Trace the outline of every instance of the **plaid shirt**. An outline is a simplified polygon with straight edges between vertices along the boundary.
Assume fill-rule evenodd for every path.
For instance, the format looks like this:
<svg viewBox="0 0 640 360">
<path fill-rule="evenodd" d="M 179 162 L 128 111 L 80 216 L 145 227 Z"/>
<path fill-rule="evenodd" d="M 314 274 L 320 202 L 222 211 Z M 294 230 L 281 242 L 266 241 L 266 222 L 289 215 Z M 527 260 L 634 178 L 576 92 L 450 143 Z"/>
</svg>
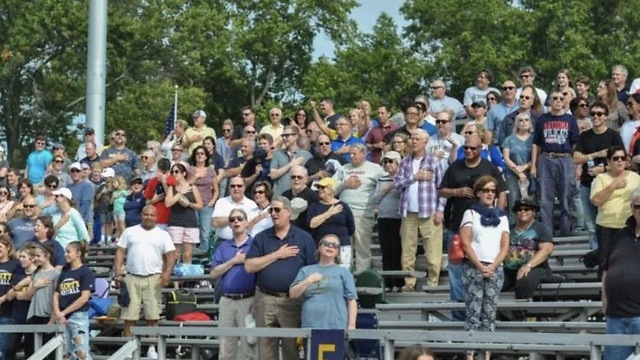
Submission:
<svg viewBox="0 0 640 360">
<path fill-rule="evenodd" d="M 418 214 L 419 218 L 429 218 L 436 212 L 443 212 L 447 200 L 438 196 L 438 188 L 442 179 L 447 166 L 446 160 L 440 160 L 432 154 L 426 153 L 420 162 L 419 169 L 429 171 L 434 174 L 431 181 L 418 181 Z M 400 206 L 399 210 L 402 217 L 406 217 L 408 210 L 409 187 L 416 182 L 413 171 L 413 155 L 405 157 L 400 163 L 398 171 L 394 179 L 395 186 L 403 191 L 400 202 Z"/>
</svg>

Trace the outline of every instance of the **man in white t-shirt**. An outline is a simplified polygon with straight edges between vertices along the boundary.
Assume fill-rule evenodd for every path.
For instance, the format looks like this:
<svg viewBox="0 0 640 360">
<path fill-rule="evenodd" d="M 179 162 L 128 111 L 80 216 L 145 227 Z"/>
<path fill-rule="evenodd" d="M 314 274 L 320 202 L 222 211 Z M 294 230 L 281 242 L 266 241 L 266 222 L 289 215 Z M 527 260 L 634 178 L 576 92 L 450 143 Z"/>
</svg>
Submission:
<svg viewBox="0 0 640 360">
<path fill-rule="evenodd" d="M 161 289 L 169 284 L 169 280 L 176 260 L 176 254 L 175 247 L 168 232 L 156 227 L 156 208 L 152 205 L 146 205 L 142 211 L 142 224 L 126 228 L 118 242 L 114 265 L 114 272 L 116 281 L 124 281 L 129 291 L 130 299 L 130 304 L 122 309 L 121 316 L 124 321 L 123 337 L 131 337 L 131 328 L 139 318 L 141 308 L 143 304 L 147 326 L 157 326 L 161 311 L 160 305 L 162 300 Z M 158 358 L 154 347 L 150 346 L 147 356 L 151 358 Z M 123 280 L 122 266 L 126 255 L 126 276 Z"/>
<path fill-rule="evenodd" d="M 248 217 L 249 222 L 258 215 L 259 211 L 258 207 L 254 201 L 245 196 L 245 185 L 242 177 L 236 176 L 229 180 L 229 188 L 231 195 L 217 200 L 212 215 L 212 226 L 216 229 L 217 241 L 231 240 L 233 237 L 233 232 L 229 225 L 228 217 L 232 210 L 238 208 L 244 210 Z"/>
</svg>

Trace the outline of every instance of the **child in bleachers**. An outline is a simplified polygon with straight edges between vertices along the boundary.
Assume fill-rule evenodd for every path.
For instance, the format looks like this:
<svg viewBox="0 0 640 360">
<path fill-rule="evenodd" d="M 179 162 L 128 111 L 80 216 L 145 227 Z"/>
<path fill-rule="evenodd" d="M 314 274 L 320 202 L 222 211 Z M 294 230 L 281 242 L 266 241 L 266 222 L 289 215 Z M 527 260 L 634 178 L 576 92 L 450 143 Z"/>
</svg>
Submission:
<svg viewBox="0 0 640 360">
<path fill-rule="evenodd" d="M 127 197 L 129 193 L 128 189 L 128 185 L 125 179 L 121 176 L 115 176 L 111 184 L 113 191 L 111 199 L 112 199 L 113 209 L 113 216 L 116 228 L 116 240 L 120 238 L 121 235 L 125 228 L 125 214 L 124 205 Z"/>
</svg>

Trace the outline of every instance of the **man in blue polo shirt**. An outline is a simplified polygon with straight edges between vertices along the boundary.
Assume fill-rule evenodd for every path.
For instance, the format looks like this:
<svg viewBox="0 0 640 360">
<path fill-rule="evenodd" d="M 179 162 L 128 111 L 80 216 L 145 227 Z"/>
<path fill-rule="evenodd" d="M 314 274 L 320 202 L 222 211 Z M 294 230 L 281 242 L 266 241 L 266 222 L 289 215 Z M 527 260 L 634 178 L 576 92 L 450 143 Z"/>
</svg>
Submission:
<svg viewBox="0 0 640 360">
<path fill-rule="evenodd" d="M 296 277 L 300 268 L 316 263 L 315 256 L 316 246 L 310 234 L 290 224 L 291 212 L 291 205 L 289 200 L 281 196 L 275 196 L 271 202 L 270 211 L 274 226 L 257 234 L 253 241 L 245 262 L 245 270 L 249 273 L 257 273 L 256 320 L 257 327 L 276 328 L 299 328 L 301 324 L 301 299 L 290 299 L 288 290 L 291 284 Z M 278 342 L 281 340 L 283 359 L 298 359 L 298 351 L 295 340 L 291 338 L 260 338 L 259 355 L 259 360 L 279 360 L 279 349 Z"/>
<path fill-rule="evenodd" d="M 351 122 L 345 117 L 341 116 L 335 123 L 336 130 L 338 135 L 338 137 L 331 142 L 331 149 L 333 153 L 338 154 L 342 156 L 345 163 L 350 162 L 350 156 L 351 146 L 358 143 L 360 144 L 364 144 L 363 140 L 354 136 Z"/>
<path fill-rule="evenodd" d="M 572 159 L 574 147 L 578 141 L 580 132 L 576 120 L 572 115 L 565 112 L 563 105 L 564 98 L 561 92 L 555 90 L 551 95 L 550 107 L 551 111 L 540 116 L 534 126 L 532 155 L 530 172 L 532 177 L 538 177 L 540 193 L 540 218 L 546 229 L 553 229 L 553 216 L 554 198 L 557 197 L 561 209 L 560 222 L 560 236 L 568 236 L 571 231 L 571 215 L 569 207 L 569 200 L 572 195 L 570 191 L 575 184 L 574 180 L 575 166 Z"/>
<path fill-rule="evenodd" d="M 251 247 L 252 239 L 247 233 L 248 217 L 246 212 L 237 207 L 230 212 L 228 219 L 233 235 L 233 239 L 222 242 L 217 248 L 213 256 L 214 267 L 211 271 L 211 275 L 214 279 L 220 278 L 220 286 L 223 294 L 220 300 L 219 327 L 245 327 L 245 318 L 251 311 L 254 301 L 256 282 L 256 275 L 247 273 L 244 268 L 245 258 Z M 245 359 L 256 359 L 256 347 L 248 344 L 246 337 L 220 337 L 220 359 L 237 359 L 238 339 L 241 343 L 242 353 Z"/>
</svg>

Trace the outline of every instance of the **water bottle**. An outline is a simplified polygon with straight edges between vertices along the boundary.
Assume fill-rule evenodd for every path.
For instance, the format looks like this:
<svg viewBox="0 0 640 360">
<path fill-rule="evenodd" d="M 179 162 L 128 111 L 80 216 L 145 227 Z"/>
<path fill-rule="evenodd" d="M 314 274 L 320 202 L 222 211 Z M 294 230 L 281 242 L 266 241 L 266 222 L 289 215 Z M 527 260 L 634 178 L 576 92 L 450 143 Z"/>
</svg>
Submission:
<svg viewBox="0 0 640 360">
<path fill-rule="evenodd" d="M 595 167 L 595 163 L 592 157 L 590 156 L 589 155 L 587 163 L 588 169 L 590 169 L 594 167 Z"/>
</svg>

